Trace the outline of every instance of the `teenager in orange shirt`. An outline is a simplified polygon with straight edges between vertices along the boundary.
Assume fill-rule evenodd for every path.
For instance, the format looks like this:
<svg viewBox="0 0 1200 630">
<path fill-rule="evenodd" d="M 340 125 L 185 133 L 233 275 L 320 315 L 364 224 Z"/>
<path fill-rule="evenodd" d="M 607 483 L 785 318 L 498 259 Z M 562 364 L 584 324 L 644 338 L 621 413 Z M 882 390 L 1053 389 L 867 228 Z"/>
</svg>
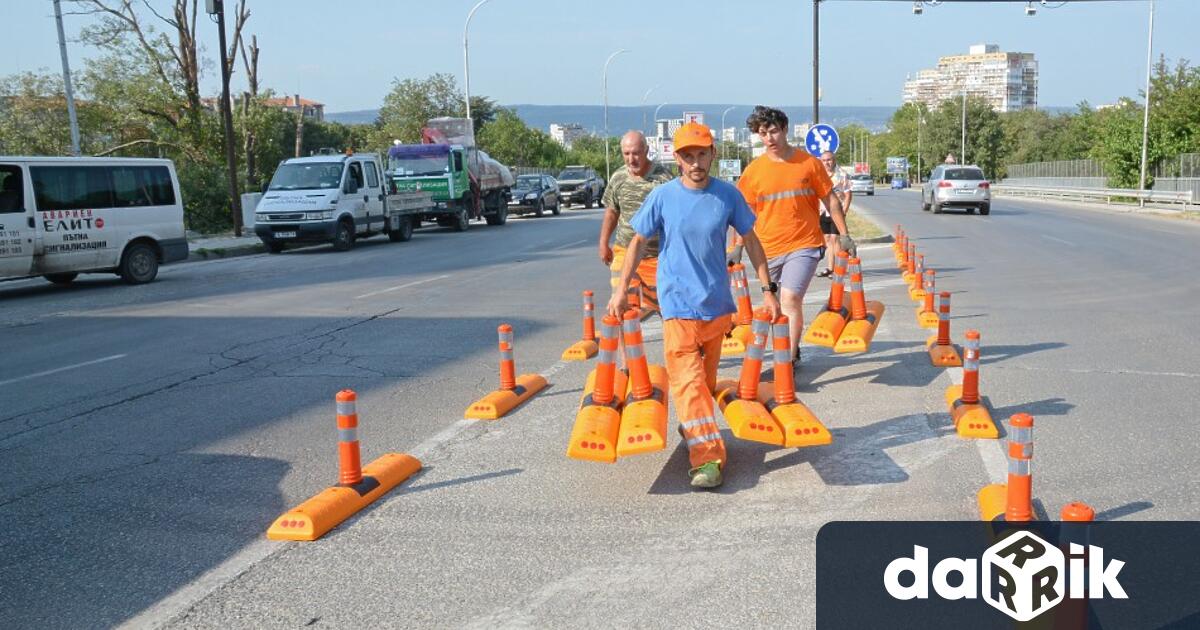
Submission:
<svg viewBox="0 0 1200 630">
<path fill-rule="evenodd" d="M 855 256 L 856 247 L 848 232 L 839 198 L 831 193 L 834 185 L 821 162 L 787 142 L 788 117 L 779 109 L 757 106 L 747 120 L 748 128 L 763 140 L 766 152 L 751 162 L 738 182 L 738 187 L 756 215 L 754 231 L 758 236 L 768 259 L 770 278 L 780 286 L 780 301 L 782 309 L 789 319 L 793 366 L 798 367 L 800 362 L 799 343 L 804 330 L 803 305 L 805 294 L 823 254 L 824 241 L 819 218 L 822 203 L 828 208 L 831 218 L 839 233 L 838 242 L 841 249 Z"/>
</svg>

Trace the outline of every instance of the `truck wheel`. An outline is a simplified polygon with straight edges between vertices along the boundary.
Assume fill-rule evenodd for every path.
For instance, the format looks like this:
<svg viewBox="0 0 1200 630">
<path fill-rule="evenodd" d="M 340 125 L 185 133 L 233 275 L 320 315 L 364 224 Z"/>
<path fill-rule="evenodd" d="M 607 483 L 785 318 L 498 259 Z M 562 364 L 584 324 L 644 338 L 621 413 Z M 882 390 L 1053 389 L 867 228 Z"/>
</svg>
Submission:
<svg viewBox="0 0 1200 630">
<path fill-rule="evenodd" d="M 405 242 L 411 240 L 413 229 L 413 223 L 411 219 L 406 217 L 397 218 L 398 224 L 395 230 L 389 231 L 389 237 L 392 242 Z"/>
<path fill-rule="evenodd" d="M 502 226 L 507 222 L 508 214 L 508 209 L 506 204 L 502 204 L 501 207 L 492 214 L 485 217 L 488 225 L 493 226 Z"/>
<path fill-rule="evenodd" d="M 150 282 L 156 278 L 158 270 L 158 257 L 156 252 L 149 244 L 142 242 L 135 242 L 125 250 L 118 268 L 118 273 L 126 284 L 142 284 Z"/>
<path fill-rule="evenodd" d="M 71 283 L 78 275 L 78 273 L 72 272 L 61 273 L 45 274 L 43 277 L 50 282 L 59 285 L 66 285 Z"/>
<path fill-rule="evenodd" d="M 269 241 L 264 243 L 269 253 L 274 254 L 278 254 L 283 251 L 285 246 L 283 242 L 275 241 Z"/>
<path fill-rule="evenodd" d="M 353 248 L 355 239 L 355 235 L 353 226 L 351 222 L 347 220 L 340 220 L 337 225 L 333 242 L 333 246 L 336 251 L 347 251 Z"/>
<path fill-rule="evenodd" d="M 536 206 L 534 214 L 535 217 L 543 217 L 545 209 L 545 204 L 544 199 L 539 199 L 538 205 Z"/>
<path fill-rule="evenodd" d="M 451 226 L 454 231 L 459 232 L 467 231 L 470 219 L 467 208 L 462 208 L 459 212 L 453 219 Z"/>
</svg>

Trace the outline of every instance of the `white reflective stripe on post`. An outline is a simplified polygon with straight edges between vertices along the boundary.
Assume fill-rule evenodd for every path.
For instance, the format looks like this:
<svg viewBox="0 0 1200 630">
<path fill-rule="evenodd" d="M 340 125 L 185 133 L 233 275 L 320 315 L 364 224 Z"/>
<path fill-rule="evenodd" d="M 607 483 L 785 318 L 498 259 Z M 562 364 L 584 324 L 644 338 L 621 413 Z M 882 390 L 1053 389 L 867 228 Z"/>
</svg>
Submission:
<svg viewBox="0 0 1200 630">
<path fill-rule="evenodd" d="M 502 360 L 514 360 L 514 355 L 512 350 L 501 350 L 500 355 Z"/>
<path fill-rule="evenodd" d="M 627 333 L 631 333 L 635 332 L 639 330 L 639 323 L 637 319 L 627 319 L 622 322 L 622 329 Z"/>
<path fill-rule="evenodd" d="M 1010 458 L 1009 462 L 1008 471 L 1010 475 L 1028 476 L 1031 472 L 1031 460 L 1015 459 Z"/>
<path fill-rule="evenodd" d="M 357 427 L 353 427 L 351 428 L 339 428 L 338 431 L 339 441 L 344 442 L 357 442 L 358 440 Z"/>
<path fill-rule="evenodd" d="M 703 443 L 720 440 L 721 438 L 720 433 L 710 433 L 704 435 L 688 439 L 686 443 L 689 448 Z"/>
<path fill-rule="evenodd" d="M 607 350 L 601 349 L 598 354 L 598 363 L 615 363 L 616 357 L 616 350 Z"/>
<path fill-rule="evenodd" d="M 694 429 L 707 424 L 711 424 L 715 426 L 715 419 L 711 416 L 702 418 L 694 419 L 689 421 L 681 422 L 681 426 L 685 431 Z"/>
<path fill-rule="evenodd" d="M 1008 439 L 1010 442 L 1025 443 L 1029 443 L 1033 441 L 1032 427 L 1010 427 L 1010 434 Z"/>
<path fill-rule="evenodd" d="M 746 357 L 747 357 L 753 360 L 757 360 L 761 361 L 764 355 L 764 351 L 763 346 L 759 343 L 755 342 L 746 347 Z"/>
<path fill-rule="evenodd" d="M 789 350 L 774 350 L 773 359 L 775 363 L 788 363 L 791 359 L 791 354 Z"/>
<path fill-rule="evenodd" d="M 514 340 L 514 332 L 499 332 L 499 341 L 509 343 L 511 344 Z"/>
<path fill-rule="evenodd" d="M 337 415 L 356 415 L 356 403 L 353 401 L 338 401 L 336 404 L 336 411 Z"/>
<path fill-rule="evenodd" d="M 636 359 L 644 356 L 644 351 L 641 344 L 634 345 L 626 344 L 625 349 L 625 354 L 628 359 Z"/>
<path fill-rule="evenodd" d="M 603 337 L 615 339 L 619 333 L 619 327 L 602 323 L 601 328 Z"/>
</svg>

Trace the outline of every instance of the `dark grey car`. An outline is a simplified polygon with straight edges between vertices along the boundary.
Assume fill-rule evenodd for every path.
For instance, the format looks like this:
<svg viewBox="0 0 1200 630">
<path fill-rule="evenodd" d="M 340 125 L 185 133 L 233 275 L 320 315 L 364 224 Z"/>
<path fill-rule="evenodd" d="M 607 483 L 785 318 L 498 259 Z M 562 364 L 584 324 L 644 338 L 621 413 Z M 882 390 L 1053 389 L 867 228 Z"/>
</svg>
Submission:
<svg viewBox="0 0 1200 630">
<path fill-rule="evenodd" d="M 532 212 L 535 216 L 541 217 L 547 209 L 554 215 L 559 215 L 561 210 L 561 203 L 558 186 L 554 178 L 547 175 L 532 174 L 518 176 L 511 192 L 512 197 L 509 203 L 508 210 L 510 214 L 520 214 Z"/>
<path fill-rule="evenodd" d="M 974 213 L 977 208 L 981 215 L 988 215 L 990 211 L 990 184 L 979 167 L 971 165 L 942 164 L 934 169 L 928 181 L 923 184 L 922 193 L 922 209 L 926 211 L 932 210 L 936 214 L 941 214 L 944 208 L 953 207 L 965 208 L 968 213 Z"/>
</svg>

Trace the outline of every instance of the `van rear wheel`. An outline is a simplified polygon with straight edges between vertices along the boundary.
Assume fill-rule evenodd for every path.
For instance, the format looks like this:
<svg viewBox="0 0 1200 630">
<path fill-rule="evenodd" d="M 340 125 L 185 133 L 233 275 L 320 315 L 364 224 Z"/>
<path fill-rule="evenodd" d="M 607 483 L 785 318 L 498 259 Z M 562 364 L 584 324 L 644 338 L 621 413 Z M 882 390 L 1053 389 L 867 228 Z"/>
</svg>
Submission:
<svg viewBox="0 0 1200 630">
<path fill-rule="evenodd" d="M 125 251 L 118 268 L 118 273 L 126 284 L 142 284 L 150 282 L 156 278 L 159 266 L 157 253 L 149 244 L 141 242 L 131 244 Z"/>
<path fill-rule="evenodd" d="M 60 285 L 67 285 L 77 278 L 78 273 L 72 272 L 65 273 L 61 273 L 45 274 L 43 277 L 49 282 Z"/>
</svg>

